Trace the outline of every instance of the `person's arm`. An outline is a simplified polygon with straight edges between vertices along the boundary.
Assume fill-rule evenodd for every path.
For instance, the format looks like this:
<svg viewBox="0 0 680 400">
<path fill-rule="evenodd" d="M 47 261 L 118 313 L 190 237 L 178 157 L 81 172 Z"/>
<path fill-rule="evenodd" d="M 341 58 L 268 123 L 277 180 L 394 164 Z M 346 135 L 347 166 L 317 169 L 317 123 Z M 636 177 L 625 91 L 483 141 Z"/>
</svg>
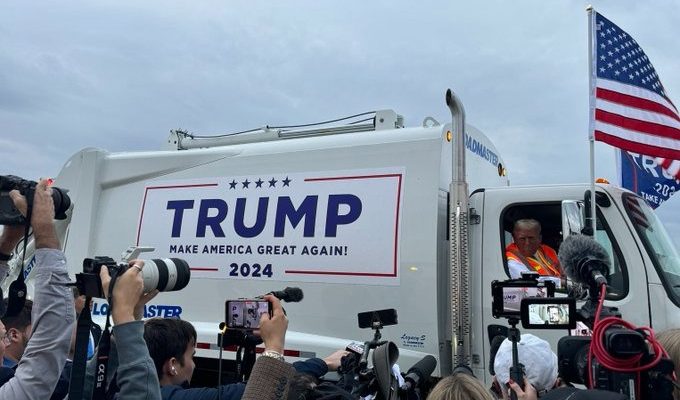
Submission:
<svg viewBox="0 0 680 400">
<path fill-rule="evenodd" d="M 341 364 L 342 357 L 347 355 L 349 351 L 343 350 L 338 350 L 323 359 L 317 358 L 312 358 L 302 361 L 297 361 L 293 363 L 293 366 L 298 373 L 303 373 L 308 374 L 316 378 L 320 378 L 330 371 L 337 371 Z"/>
<path fill-rule="evenodd" d="M 120 389 L 119 394 L 121 399 L 161 399 L 160 386 L 154 363 L 149 354 L 143 335 L 144 331 L 143 322 L 135 319 L 135 311 L 138 307 L 138 303 L 144 299 L 143 288 L 143 282 L 141 272 L 144 262 L 140 260 L 132 260 L 126 272 L 119 276 L 113 289 L 112 309 L 111 316 L 114 322 L 113 335 L 116 339 L 118 359 L 117 380 Z M 108 294 L 108 288 L 111 280 L 107 268 L 101 268 L 100 275 L 104 292 Z"/>
<path fill-rule="evenodd" d="M 35 190 L 31 223 L 33 227 L 36 246 L 35 289 L 32 316 L 33 332 L 13 378 L 0 388 L 0 399 L 49 399 L 57 383 L 68 354 L 75 315 L 72 291 L 65 285 L 69 281 L 64 254 L 59 250 L 59 242 L 52 224 L 54 212 L 51 190 L 43 179 L 37 186 Z M 26 216 L 26 200 L 16 190 L 9 193 L 17 208 Z"/>
<path fill-rule="evenodd" d="M 272 295 L 268 295 L 264 298 L 272 304 L 272 317 L 265 313 L 260 316 L 260 335 L 263 340 L 265 347 L 264 355 L 260 356 L 256 361 L 245 389 L 242 400 L 274 400 L 287 399 L 288 389 L 288 383 L 295 372 L 294 368 L 283 360 L 283 352 L 288 322 L 280 302 L 277 298 Z"/>
<path fill-rule="evenodd" d="M 509 274 L 511 279 L 516 279 L 521 278 L 522 271 L 523 272 L 529 272 L 530 270 L 522 263 L 513 259 L 509 259 L 508 262 L 508 266 Z"/>
</svg>

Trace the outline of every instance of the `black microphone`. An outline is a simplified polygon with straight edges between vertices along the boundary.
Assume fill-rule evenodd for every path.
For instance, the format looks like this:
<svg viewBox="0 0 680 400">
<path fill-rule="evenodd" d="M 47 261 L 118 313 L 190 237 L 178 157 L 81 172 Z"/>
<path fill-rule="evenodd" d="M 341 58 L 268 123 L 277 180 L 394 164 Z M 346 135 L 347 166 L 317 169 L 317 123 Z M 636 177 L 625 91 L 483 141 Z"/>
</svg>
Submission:
<svg viewBox="0 0 680 400">
<path fill-rule="evenodd" d="M 302 300 L 304 296 L 303 292 L 300 288 L 296 287 L 287 287 L 282 291 L 273 291 L 268 294 L 270 294 L 285 302 L 298 302 Z"/>
<path fill-rule="evenodd" d="M 566 238 L 559 248 L 558 258 L 560 263 L 568 277 L 577 283 L 599 286 L 603 284 L 607 284 L 607 275 L 609 274 L 610 262 L 609 254 L 599 243 L 590 236 L 580 235 L 573 235 Z"/>
<path fill-rule="evenodd" d="M 420 382 L 428 378 L 433 372 L 437 364 L 436 358 L 431 355 L 427 355 L 409 369 L 404 379 L 405 381 L 401 388 L 403 390 L 407 391 L 417 388 Z"/>
</svg>

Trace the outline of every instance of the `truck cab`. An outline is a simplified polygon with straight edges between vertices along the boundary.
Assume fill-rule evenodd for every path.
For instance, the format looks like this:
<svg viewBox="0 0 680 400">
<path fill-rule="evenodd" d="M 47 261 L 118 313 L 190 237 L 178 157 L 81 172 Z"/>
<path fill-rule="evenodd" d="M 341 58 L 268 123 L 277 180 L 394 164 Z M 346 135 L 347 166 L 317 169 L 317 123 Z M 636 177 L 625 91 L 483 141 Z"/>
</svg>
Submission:
<svg viewBox="0 0 680 400">
<path fill-rule="evenodd" d="M 644 200 L 629 191 L 607 184 L 597 184 L 597 226 L 594 237 L 606 250 L 611 260 L 611 267 L 608 277 L 608 294 L 604 305 L 618 307 L 624 319 L 638 326 L 648 326 L 658 331 L 680 327 L 680 287 L 677 282 L 680 277 L 680 258 L 661 222 Z M 512 240 L 511 232 L 515 220 L 528 217 L 538 220 L 542 226 L 543 242 L 558 250 L 569 222 L 562 220 L 565 203 L 582 202 L 590 188 L 587 184 L 493 188 L 475 191 L 470 197 L 470 206 L 478 216 L 470 227 L 470 241 L 484 244 L 471 247 L 472 283 L 477 288 L 473 311 L 473 331 L 483 335 L 473 340 L 473 363 L 482 376 L 488 361 L 488 325 L 508 324 L 491 316 L 490 286 L 492 281 L 509 279 L 504 249 Z M 543 331 L 534 333 L 554 343 L 567 332 Z M 565 290 L 558 290 L 556 296 L 566 296 Z"/>
</svg>

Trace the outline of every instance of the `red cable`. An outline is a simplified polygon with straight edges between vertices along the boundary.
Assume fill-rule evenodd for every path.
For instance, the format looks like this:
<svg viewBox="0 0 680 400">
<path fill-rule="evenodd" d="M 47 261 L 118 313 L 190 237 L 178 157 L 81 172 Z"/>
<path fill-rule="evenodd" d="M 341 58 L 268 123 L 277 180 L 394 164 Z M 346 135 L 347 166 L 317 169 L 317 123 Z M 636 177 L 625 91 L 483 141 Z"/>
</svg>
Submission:
<svg viewBox="0 0 680 400">
<path fill-rule="evenodd" d="M 643 327 L 639 328 L 628 322 L 620 318 L 614 317 L 608 317 L 600 320 L 600 315 L 606 294 L 606 285 L 600 285 L 600 298 L 596 313 L 592 334 L 591 346 L 589 350 L 588 369 L 590 384 L 591 389 L 594 383 L 592 372 L 592 360 L 594 356 L 603 367 L 616 372 L 637 373 L 637 380 L 636 393 L 639 399 L 640 391 L 640 372 L 647 370 L 659 363 L 663 356 L 667 356 L 666 351 L 655 338 L 654 331 L 648 327 Z M 655 357 L 652 361 L 646 364 L 640 364 L 642 354 L 626 358 L 616 358 L 608 353 L 603 343 L 605 331 L 613 325 L 619 325 L 631 330 L 641 331 L 646 336 L 646 340 L 654 351 Z M 627 367 L 632 364 L 636 366 L 633 367 Z"/>
</svg>

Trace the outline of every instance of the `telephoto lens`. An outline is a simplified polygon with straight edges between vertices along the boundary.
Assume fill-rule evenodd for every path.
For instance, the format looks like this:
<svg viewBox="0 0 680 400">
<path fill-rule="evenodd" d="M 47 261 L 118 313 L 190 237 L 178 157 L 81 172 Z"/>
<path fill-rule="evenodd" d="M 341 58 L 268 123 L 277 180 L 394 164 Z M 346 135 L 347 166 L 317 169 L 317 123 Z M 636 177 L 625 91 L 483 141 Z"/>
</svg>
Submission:
<svg viewBox="0 0 680 400">
<path fill-rule="evenodd" d="M 190 269 L 188 264 L 185 260 L 177 258 L 166 258 L 162 259 L 152 259 L 144 260 L 144 266 L 141 272 L 143 277 L 144 285 L 144 291 L 149 292 L 155 289 L 162 291 L 177 291 L 186 287 L 190 279 Z"/>
</svg>

